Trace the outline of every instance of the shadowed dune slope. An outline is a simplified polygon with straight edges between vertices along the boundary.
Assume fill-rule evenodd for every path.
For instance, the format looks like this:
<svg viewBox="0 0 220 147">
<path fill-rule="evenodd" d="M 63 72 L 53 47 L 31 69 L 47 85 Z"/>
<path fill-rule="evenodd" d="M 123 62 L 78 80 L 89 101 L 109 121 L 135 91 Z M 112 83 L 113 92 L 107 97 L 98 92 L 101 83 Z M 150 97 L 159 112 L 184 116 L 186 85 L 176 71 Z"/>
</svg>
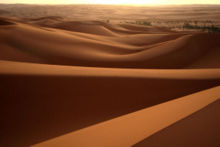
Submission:
<svg viewBox="0 0 220 147">
<path fill-rule="evenodd" d="M 220 117 L 219 119 L 220 111 L 220 100 L 218 100 L 218 101 L 214 103 L 194 114 L 180 121 L 169 127 L 168 127 L 135 145 L 133 146 L 136 147 L 160 147 L 164 146 L 175 147 L 195 146 L 204 147 L 219 147 L 220 143 L 219 144 L 220 136 Z"/>
<path fill-rule="evenodd" d="M 0 19 L 0 25 L 10 25 L 15 24 L 11 22 L 3 19 Z"/>
<path fill-rule="evenodd" d="M 57 147 L 64 146 L 68 147 L 73 146 L 112 147 L 127 147 L 131 146 L 144 137 L 150 136 L 150 135 L 167 126 L 195 112 L 211 103 L 212 103 L 219 99 L 219 93 L 220 87 L 216 87 L 211 89 L 200 92 L 187 96 L 152 107 L 139 111 L 105 122 L 79 130 L 57 138 L 35 145 L 35 147 Z M 219 135 L 219 127 L 216 122 L 212 122 L 217 126 L 218 130 L 214 131 L 214 129 L 210 132 L 214 132 L 211 137 L 215 138 L 209 138 L 209 143 L 214 144 L 211 140 L 217 142 L 219 138 L 218 135 Z M 219 111 L 211 110 L 214 112 L 215 116 L 219 116 Z M 207 125 L 213 123 L 209 120 Z M 179 140 L 185 140 L 180 137 Z M 104 140 L 100 140 L 100 138 L 105 138 Z M 219 122 L 219 118 L 215 120 Z M 209 107 L 204 109 L 210 109 Z M 172 146 L 177 146 L 176 144 Z M 136 124 L 136 126 L 133 125 Z"/>
<path fill-rule="evenodd" d="M 155 133 L 162 134 L 159 130 L 167 128 L 169 136 L 157 136 L 165 139 L 178 131 L 178 127 L 168 126 L 178 121 L 184 118 L 201 109 L 210 103 L 219 98 L 220 70 L 220 33 L 175 32 L 162 28 L 123 24 L 111 24 L 99 21 L 67 21 L 57 17 L 45 17 L 37 19 L 24 19 L 0 18 L 0 90 L 1 96 L 0 111 L 2 119 L 0 128 L 1 132 L 0 146 L 9 147 L 24 147 L 34 145 L 70 133 L 79 132 L 87 128 L 96 129 L 95 125 L 104 128 L 114 131 L 117 127 L 105 125 L 107 123 L 119 119 L 119 126 L 128 123 L 133 133 L 130 138 L 125 136 L 126 132 L 122 127 L 116 140 L 108 140 L 115 134 L 106 132 L 102 138 L 94 136 L 94 143 L 86 132 L 85 138 L 77 136 L 68 138 L 60 147 L 71 147 L 75 142 L 78 147 L 81 140 L 89 140 L 96 147 L 106 146 L 111 141 L 121 147 L 125 147 L 133 145 Z M 145 125 L 138 126 L 135 118 L 142 120 L 145 114 L 133 116 L 135 121 L 127 122 L 126 117 L 137 113 L 141 110 L 148 111 L 153 107 L 158 116 L 154 120 L 156 127 L 152 127 Z M 165 118 L 160 114 L 164 112 L 159 106 L 169 106 L 170 102 L 179 100 L 178 98 L 186 96 L 186 103 L 178 103 L 178 108 L 174 103 L 172 111 L 166 114 L 169 118 Z M 183 120 L 190 129 L 198 120 L 189 121 Z M 150 118 L 154 113 L 147 112 L 146 117 Z M 207 114 L 202 114 L 199 119 L 203 120 Z M 142 133 L 150 129 L 154 130 L 150 133 Z M 160 124 L 160 117 L 163 118 L 164 124 Z M 178 109 L 180 113 L 174 113 Z"/>
<path fill-rule="evenodd" d="M 154 105 L 186 95 L 209 88 L 219 85 L 219 75 L 220 69 L 214 69 L 178 70 L 160 70 L 138 69 L 125 69 L 82 67 L 76 67 L 38 64 L 1 61 L 0 66 L 1 93 L 3 97 L 1 105 L 1 109 L 4 113 L 2 115 L 5 119 L 2 130 L 6 135 L 2 142 L 20 145 L 28 145 L 36 143 L 80 129 L 84 127 L 145 108 Z M 19 135 L 21 132 L 23 135 Z"/>
</svg>

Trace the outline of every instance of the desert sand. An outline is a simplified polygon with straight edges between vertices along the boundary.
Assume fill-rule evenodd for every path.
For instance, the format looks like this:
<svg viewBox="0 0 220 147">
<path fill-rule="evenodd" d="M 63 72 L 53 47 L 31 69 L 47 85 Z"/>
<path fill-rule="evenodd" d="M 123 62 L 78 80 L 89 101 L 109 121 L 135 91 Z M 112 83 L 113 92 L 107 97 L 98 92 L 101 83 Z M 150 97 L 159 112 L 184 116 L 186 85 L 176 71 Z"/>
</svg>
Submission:
<svg viewBox="0 0 220 147">
<path fill-rule="evenodd" d="M 39 147 L 138 147 L 144 146 L 155 147 L 162 147 L 166 146 L 175 147 L 179 146 L 183 147 L 187 146 L 192 147 L 198 146 L 203 147 L 218 147 L 220 138 L 219 102 L 220 94 L 220 33 L 211 33 L 196 31 L 177 31 L 158 26 L 145 26 L 136 24 L 120 23 L 109 23 L 98 20 L 70 20 L 55 16 L 32 18 L 11 17 L 0 16 L 0 85 L 1 101 L 0 105 L 1 113 L 1 131 L 0 146 L 9 147 L 24 147 L 28 146 Z"/>
</svg>

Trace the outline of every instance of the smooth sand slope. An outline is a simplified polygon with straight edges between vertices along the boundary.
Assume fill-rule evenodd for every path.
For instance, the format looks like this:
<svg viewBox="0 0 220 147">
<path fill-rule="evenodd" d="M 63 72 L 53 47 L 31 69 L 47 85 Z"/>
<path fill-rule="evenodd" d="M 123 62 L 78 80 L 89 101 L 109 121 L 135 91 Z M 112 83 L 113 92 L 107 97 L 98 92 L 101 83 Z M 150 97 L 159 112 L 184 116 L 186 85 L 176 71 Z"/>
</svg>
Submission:
<svg viewBox="0 0 220 147">
<path fill-rule="evenodd" d="M 68 147 L 73 146 L 81 146 L 104 147 L 117 147 L 126 146 L 128 147 L 141 140 L 145 137 L 149 136 L 161 129 L 181 119 L 211 103 L 219 99 L 219 94 L 220 86 L 194 94 L 158 105 L 139 111 L 96 125 L 83 129 L 74 132 L 51 140 L 35 145 L 33 147 L 59 147 L 64 146 Z M 215 139 L 210 139 L 216 142 L 218 141 L 220 133 L 216 131 L 211 137 L 215 136 Z M 209 125 L 213 124 L 209 121 Z M 218 131 L 220 127 L 217 125 Z M 211 145 L 214 143 L 210 141 Z"/>
<path fill-rule="evenodd" d="M 110 24 L 98 21 L 68 21 L 55 17 L 46 17 L 33 20 L 5 18 L 0 18 L 0 69 L 1 117 L 2 115 L 0 146 L 12 147 L 39 146 L 51 146 L 68 147 L 77 146 L 84 147 L 120 146 L 125 147 L 134 145 L 143 140 L 140 145 L 145 143 L 151 135 L 161 134 L 160 130 L 168 128 L 170 135 L 157 136 L 163 140 L 179 131 L 169 129 L 182 120 L 185 125 L 185 117 L 191 118 L 191 114 L 208 109 L 204 107 L 220 98 L 219 86 L 220 82 L 220 34 L 216 33 L 175 32 L 162 28 L 123 24 Z M 186 121 L 186 129 L 195 126 L 197 121 Z M 210 144 L 210 138 L 215 138 L 216 133 L 211 132 L 209 136 L 203 136 Z M 208 121 L 205 129 L 212 128 L 212 122 Z M 214 113 L 209 113 L 210 117 L 219 114 L 219 110 Z M 180 135 L 180 142 L 184 147 L 184 142 Z M 202 115 L 201 119 L 206 119 L 206 114 Z M 217 144 L 216 139 L 213 139 L 213 145 Z M 149 145 L 155 145 L 149 141 Z"/>
<path fill-rule="evenodd" d="M 210 147 L 208 146 L 214 147 L 218 147 L 220 144 L 219 145 L 220 133 L 220 129 L 219 124 L 220 122 L 219 113 L 220 100 L 218 100 L 218 101 L 212 104 L 189 117 L 186 118 L 169 127 L 168 127 L 161 131 L 155 134 L 141 142 L 133 146 L 136 147 L 153 147 L 158 146 L 156 147 L 163 146 L 175 147 L 179 146 L 180 147 L 191 146 Z"/>
</svg>

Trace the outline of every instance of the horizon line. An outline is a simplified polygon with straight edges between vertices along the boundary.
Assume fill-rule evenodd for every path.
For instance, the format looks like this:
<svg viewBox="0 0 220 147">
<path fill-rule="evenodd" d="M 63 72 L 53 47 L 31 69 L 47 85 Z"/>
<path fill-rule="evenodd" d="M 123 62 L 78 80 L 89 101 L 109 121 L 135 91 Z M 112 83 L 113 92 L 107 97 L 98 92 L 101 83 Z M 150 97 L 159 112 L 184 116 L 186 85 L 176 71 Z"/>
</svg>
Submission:
<svg viewBox="0 0 220 147">
<path fill-rule="evenodd" d="M 63 3 L 65 4 L 56 3 L 58 4 L 54 3 L 1 3 L 0 1 L 0 5 L 5 5 L 3 4 L 8 5 L 107 5 L 112 6 L 110 5 L 115 6 L 171 6 L 175 5 L 173 6 L 190 5 L 220 5 L 220 3 L 208 3 L 210 4 L 204 3 L 195 3 L 189 4 L 191 3 L 184 3 L 186 4 L 182 3 L 183 4 L 179 3 L 166 3 L 156 4 L 158 3 L 152 4 L 109 4 L 93 3 Z"/>
</svg>

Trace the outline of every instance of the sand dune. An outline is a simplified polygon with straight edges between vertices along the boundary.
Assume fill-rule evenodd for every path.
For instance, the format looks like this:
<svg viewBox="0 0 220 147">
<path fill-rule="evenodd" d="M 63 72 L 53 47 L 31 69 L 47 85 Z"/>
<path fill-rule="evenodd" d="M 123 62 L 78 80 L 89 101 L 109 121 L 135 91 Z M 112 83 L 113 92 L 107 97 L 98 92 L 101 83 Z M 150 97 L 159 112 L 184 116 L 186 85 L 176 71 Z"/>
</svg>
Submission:
<svg viewBox="0 0 220 147">
<path fill-rule="evenodd" d="M 220 133 L 219 135 L 220 130 L 219 123 L 220 123 L 219 116 L 219 108 L 220 102 L 218 99 L 218 101 L 212 104 L 196 113 L 191 116 L 184 119 L 172 125 L 157 133 L 137 144 L 133 146 L 136 147 L 143 147 L 150 146 L 148 147 L 157 146 L 164 146 L 175 147 L 180 146 L 178 147 L 193 146 L 207 147 L 209 146 L 214 147 L 218 147 L 219 145 Z"/>
<path fill-rule="evenodd" d="M 169 34 L 169 32 L 166 34 L 158 34 L 134 35 L 126 38 L 119 34 L 116 36 L 104 36 L 109 34 L 103 31 L 101 25 L 89 26 L 88 30 L 96 32 L 102 31 L 101 36 L 98 36 L 91 32 L 86 37 L 84 32 L 69 32 L 53 29 L 44 29 L 24 24 L 17 23 L 17 25 L 10 26 L 4 25 L 0 27 L 5 28 L 11 27 L 8 29 L 1 29 L 0 33 L 2 42 L 0 46 L 4 46 L 4 50 L 0 59 L 7 60 L 21 61 L 53 64 L 85 66 L 102 67 L 113 67 L 136 68 L 182 68 L 187 67 L 204 55 L 212 51 L 218 50 L 220 42 L 219 43 L 220 34 L 208 34 L 204 33 L 196 34 Z M 21 58 L 20 56 L 12 55 L 13 50 L 24 56 L 29 56 L 26 58 Z M 68 26 L 72 26 L 81 27 L 77 24 Z M 220 67 L 217 63 L 214 67 Z M 9 46 L 9 50 L 5 46 Z M 201 63 L 200 67 L 204 67 Z M 21 34 L 24 37 L 20 37 Z"/>
<path fill-rule="evenodd" d="M 219 110 L 215 112 L 208 111 L 217 105 L 220 97 L 219 85 L 220 81 L 220 33 L 177 32 L 164 28 L 149 26 L 142 26 L 131 24 L 113 24 L 102 21 L 68 21 L 61 17 L 51 16 L 34 19 L 10 18 L 0 17 L 0 69 L 1 115 L 4 119 L 1 123 L 1 130 L 2 134 L 0 146 L 15 146 L 19 147 L 30 146 L 81 146 L 102 147 L 109 146 L 113 147 L 118 146 L 126 147 L 134 145 L 139 146 L 154 146 L 155 140 L 160 139 L 170 147 L 169 137 L 186 129 L 193 130 L 193 126 L 200 120 L 219 115 Z M 211 127 L 212 122 L 208 120 L 204 130 L 198 124 L 197 129 L 203 131 Z M 180 135 L 178 144 L 185 145 Z M 218 134 L 212 132 L 207 133 L 210 137 Z M 217 146 L 215 137 L 212 146 Z M 168 136 L 164 135 L 163 131 L 168 132 Z M 206 140 L 207 145 L 213 140 Z M 204 135 L 204 143 L 208 136 Z M 191 142 L 198 144 L 195 140 Z M 162 147 L 162 144 L 155 144 Z M 194 121 L 194 117 L 199 119 Z"/>
<path fill-rule="evenodd" d="M 131 146 L 135 143 L 142 139 L 143 137 L 147 137 L 161 129 L 181 119 L 203 107 L 210 103 L 219 99 L 219 94 L 220 86 L 212 89 L 201 92 L 181 98 L 171 101 L 152 107 L 130 114 L 99 124 L 83 129 L 74 132 L 42 143 L 33 146 L 38 147 L 43 147 L 78 146 L 83 146 L 112 147 Z M 218 141 L 216 135 L 218 136 L 219 132 L 216 131 L 216 133 L 209 137 L 216 137 L 215 141 Z M 219 115 L 219 110 L 218 112 L 214 112 Z M 100 138 L 105 138 L 101 141 Z M 220 127 L 217 125 L 218 129 Z M 148 146 L 147 144 L 143 146 Z M 161 144 L 162 146 L 165 144 Z"/>
</svg>

